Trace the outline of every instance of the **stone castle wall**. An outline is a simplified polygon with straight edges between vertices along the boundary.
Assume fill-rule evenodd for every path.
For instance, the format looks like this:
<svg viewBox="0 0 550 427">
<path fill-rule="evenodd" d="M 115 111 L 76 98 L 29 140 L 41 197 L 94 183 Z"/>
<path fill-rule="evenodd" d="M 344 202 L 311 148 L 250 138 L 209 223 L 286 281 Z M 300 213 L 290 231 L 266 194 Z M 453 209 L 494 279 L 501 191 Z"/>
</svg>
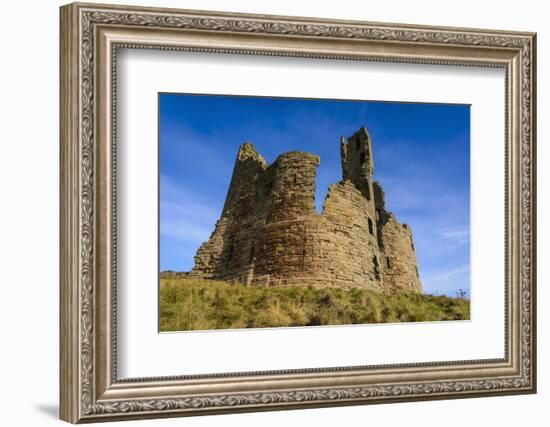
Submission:
<svg viewBox="0 0 550 427">
<path fill-rule="evenodd" d="M 341 143 L 343 180 L 330 186 L 321 214 L 315 211 L 316 172 L 320 158 L 310 153 L 292 152 L 281 154 L 270 166 L 249 142 L 240 146 L 222 214 L 209 240 L 201 245 L 196 255 L 192 276 L 250 284 L 277 285 L 311 285 L 319 287 L 367 288 L 382 291 L 422 291 L 411 232 L 408 226 L 400 224 L 394 216 L 385 210 L 383 190 L 379 183 L 372 181 L 373 170 L 372 145 L 368 132 L 363 128 Z"/>
</svg>

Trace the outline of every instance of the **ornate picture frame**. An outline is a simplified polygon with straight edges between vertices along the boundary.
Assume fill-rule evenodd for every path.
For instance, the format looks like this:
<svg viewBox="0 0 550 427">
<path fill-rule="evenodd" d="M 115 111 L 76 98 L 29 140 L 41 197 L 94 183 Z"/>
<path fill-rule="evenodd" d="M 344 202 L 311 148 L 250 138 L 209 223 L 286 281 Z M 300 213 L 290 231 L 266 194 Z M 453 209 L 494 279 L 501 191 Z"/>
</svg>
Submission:
<svg viewBox="0 0 550 427">
<path fill-rule="evenodd" d="M 536 392 L 536 115 L 536 35 L 532 33 L 361 22 L 76 3 L 61 7 L 60 122 L 61 147 L 60 292 L 60 418 L 71 423 L 269 410 L 531 393 Z M 119 379 L 117 375 L 117 314 L 116 155 L 116 64 L 118 48 L 146 49 L 387 62 L 493 67 L 506 70 L 505 102 L 506 106 L 505 202 L 505 358 L 496 359 L 305 369 L 191 376 Z"/>
</svg>

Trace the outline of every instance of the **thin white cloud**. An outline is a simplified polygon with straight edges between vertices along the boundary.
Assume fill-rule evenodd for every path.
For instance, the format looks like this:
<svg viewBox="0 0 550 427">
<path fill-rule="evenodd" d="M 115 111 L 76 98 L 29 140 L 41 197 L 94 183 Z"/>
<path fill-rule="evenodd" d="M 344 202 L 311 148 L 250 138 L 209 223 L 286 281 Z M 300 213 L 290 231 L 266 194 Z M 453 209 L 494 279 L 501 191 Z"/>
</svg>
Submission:
<svg viewBox="0 0 550 427">
<path fill-rule="evenodd" d="M 184 220 L 203 223 L 210 223 L 214 224 L 220 214 L 214 207 L 202 202 L 187 197 L 178 201 L 171 201 L 161 200 L 160 206 L 161 218 L 186 219 Z"/>
<path fill-rule="evenodd" d="M 469 292 L 470 267 L 468 263 L 457 266 L 451 267 L 445 270 L 438 270 L 425 274 L 422 281 L 426 292 L 429 293 L 439 294 L 443 293 L 449 295 L 451 295 L 460 289 L 462 289 Z"/>
<path fill-rule="evenodd" d="M 186 241 L 200 243 L 208 239 L 218 218 L 219 214 L 218 209 L 214 206 L 203 200 L 192 191 L 178 185 L 166 175 L 161 175 L 160 227 L 160 231 L 162 235 L 182 241 Z"/>
<path fill-rule="evenodd" d="M 470 230 L 467 228 L 460 228 L 456 229 L 441 229 L 438 233 L 441 238 L 460 244 L 464 244 L 469 243 L 470 239 Z"/>
<path fill-rule="evenodd" d="M 202 243 L 208 239 L 211 231 L 207 228 L 187 223 L 178 223 L 167 221 L 163 221 L 161 224 L 161 234 L 173 238 L 184 241 L 195 242 Z"/>
</svg>

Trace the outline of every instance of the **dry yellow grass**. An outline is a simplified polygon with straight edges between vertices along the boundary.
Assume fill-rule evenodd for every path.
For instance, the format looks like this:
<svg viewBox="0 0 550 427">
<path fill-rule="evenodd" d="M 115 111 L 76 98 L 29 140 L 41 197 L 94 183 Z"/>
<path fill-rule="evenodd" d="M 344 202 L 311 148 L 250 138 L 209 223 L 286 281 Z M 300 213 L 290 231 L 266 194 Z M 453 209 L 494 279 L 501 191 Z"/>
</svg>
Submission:
<svg viewBox="0 0 550 427">
<path fill-rule="evenodd" d="M 332 325 L 376 323 L 457 320 L 468 320 L 470 315 L 470 303 L 468 299 L 416 294 L 394 294 L 388 295 L 362 289 L 316 289 L 304 286 L 282 287 L 270 287 L 235 285 L 221 282 L 183 278 L 161 278 L 160 291 L 160 331 L 208 330 L 219 329 Z"/>
</svg>

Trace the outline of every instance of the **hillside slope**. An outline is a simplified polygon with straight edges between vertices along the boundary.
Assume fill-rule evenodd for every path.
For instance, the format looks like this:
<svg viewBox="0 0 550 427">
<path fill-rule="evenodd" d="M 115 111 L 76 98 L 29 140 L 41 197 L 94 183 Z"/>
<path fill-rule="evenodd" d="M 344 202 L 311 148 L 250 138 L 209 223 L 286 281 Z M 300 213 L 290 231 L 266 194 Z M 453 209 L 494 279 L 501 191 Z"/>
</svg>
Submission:
<svg viewBox="0 0 550 427">
<path fill-rule="evenodd" d="M 468 320 L 470 312 L 470 303 L 468 299 L 416 294 L 396 294 L 388 295 L 361 289 L 346 290 L 342 289 L 317 289 L 303 286 L 281 287 L 270 287 L 235 285 L 222 282 L 184 278 L 161 278 L 160 291 L 160 331 L 208 330 L 215 329 L 333 325 L 377 323 L 455 320 Z"/>
</svg>

